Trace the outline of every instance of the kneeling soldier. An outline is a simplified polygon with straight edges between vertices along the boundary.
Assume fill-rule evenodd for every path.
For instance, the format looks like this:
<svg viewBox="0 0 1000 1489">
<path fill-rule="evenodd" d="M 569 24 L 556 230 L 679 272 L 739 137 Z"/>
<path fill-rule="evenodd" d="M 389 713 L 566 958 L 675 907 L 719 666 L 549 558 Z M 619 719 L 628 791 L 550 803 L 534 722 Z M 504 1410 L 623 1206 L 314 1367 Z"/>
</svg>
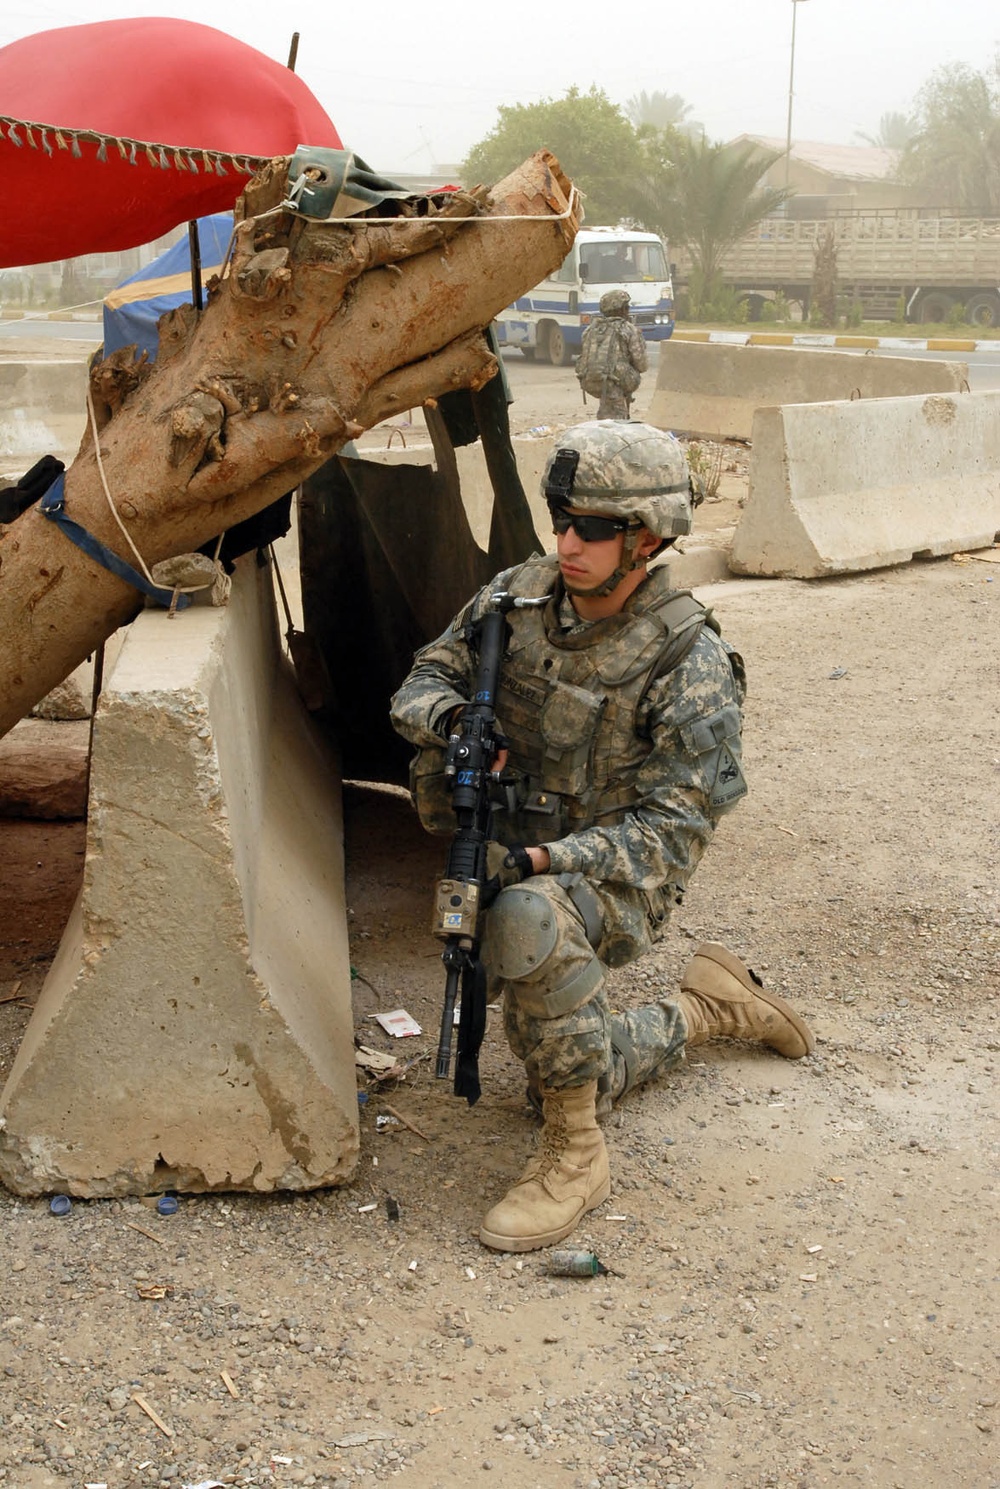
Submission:
<svg viewBox="0 0 1000 1489">
<path fill-rule="evenodd" d="M 479 1234 L 485 1246 L 517 1253 L 559 1242 L 610 1193 L 609 1162 L 597 1115 L 630 1088 L 677 1065 L 686 1048 L 719 1036 L 762 1043 L 788 1058 L 804 1057 L 814 1045 L 806 1024 L 722 945 L 700 945 L 682 975 L 679 992 L 636 1011 L 612 1015 L 605 992 L 605 968 L 625 966 L 658 942 L 721 817 L 746 794 L 741 762 L 742 660 L 720 636 L 711 616 L 689 593 L 671 590 L 667 568 L 647 569 L 648 562 L 693 525 L 687 463 L 675 438 L 648 425 L 600 421 L 581 424 L 562 436 L 542 479 L 557 539 L 557 554 L 527 561 L 480 592 L 442 636 L 421 651 L 392 704 L 394 726 L 421 751 L 439 755 L 453 719 L 468 699 L 476 668 L 466 630 L 498 587 L 526 598 L 550 597 L 543 607 L 512 610 L 496 713 L 510 748 L 501 763 L 510 806 L 495 815 L 496 838 L 508 849 L 503 886 L 487 915 L 481 955 L 494 993 L 503 990 L 505 1030 L 512 1049 L 526 1066 L 529 1094 L 544 1119 L 539 1147 L 519 1180 L 485 1217 Z"/>
</svg>

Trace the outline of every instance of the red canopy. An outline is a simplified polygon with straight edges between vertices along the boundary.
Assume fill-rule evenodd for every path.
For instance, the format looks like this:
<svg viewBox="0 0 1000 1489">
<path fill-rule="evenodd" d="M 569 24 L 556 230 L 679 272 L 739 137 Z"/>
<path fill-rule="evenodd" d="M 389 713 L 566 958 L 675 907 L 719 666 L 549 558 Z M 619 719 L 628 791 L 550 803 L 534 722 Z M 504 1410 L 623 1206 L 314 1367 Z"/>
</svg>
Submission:
<svg viewBox="0 0 1000 1489">
<path fill-rule="evenodd" d="M 0 222 L 0 268 L 124 249 L 154 240 L 184 221 L 230 209 L 260 160 L 293 153 L 299 144 L 341 148 L 336 128 L 305 84 L 288 68 L 214 28 L 183 20 L 135 17 L 37 33 L 0 49 L 0 176 L 5 207 Z"/>
</svg>

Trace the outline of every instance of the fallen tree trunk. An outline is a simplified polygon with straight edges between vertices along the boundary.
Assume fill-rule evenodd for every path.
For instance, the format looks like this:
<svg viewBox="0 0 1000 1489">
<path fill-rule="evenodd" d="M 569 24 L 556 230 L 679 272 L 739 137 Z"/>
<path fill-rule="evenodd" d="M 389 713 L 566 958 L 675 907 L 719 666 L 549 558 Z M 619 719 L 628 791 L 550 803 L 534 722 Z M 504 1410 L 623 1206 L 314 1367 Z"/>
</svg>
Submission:
<svg viewBox="0 0 1000 1489">
<path fill-rule="evenodd" d="M 209 303 L 199 319 L 189 306 L 163 320 L 158 360 L 151 369 L 118 352 L 91 370 L 91 387 L 101 460 L 89 432 L 65 478 L 65 513 L 136 568 L 124 530 L 147 566 L 199 546 L 296 486 L 350 439 L 394 413 L 419 405 L 458 387 L 480 388 L 497 370 L 482 331 L 499 311 L 557 267 L 572 244 L 577 224 L 570 185 L 553 156 L 542 151 L 491 190 L 452 194 L 427 216 L 361 218 L 329 224 L 279 210 L 287 187 L 287 160 L 276 161 L 249 185 L 240 203 L 229 275 L 209 286 Z M 139 608 L 139 591 L 91 559 L 34 507 L 0 533 L 0 736 Z"/>
</svg>

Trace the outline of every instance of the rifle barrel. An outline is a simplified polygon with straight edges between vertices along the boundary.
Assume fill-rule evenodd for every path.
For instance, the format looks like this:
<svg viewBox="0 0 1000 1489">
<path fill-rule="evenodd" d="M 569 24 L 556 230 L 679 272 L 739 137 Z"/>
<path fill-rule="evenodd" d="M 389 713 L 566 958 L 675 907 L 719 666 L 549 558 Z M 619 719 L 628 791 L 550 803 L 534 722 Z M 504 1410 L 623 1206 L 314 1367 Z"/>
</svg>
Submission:
<svg viewBox="0 0 1000 1489">
<path fill-rule="evenodd" d="M 459 985 L 459 971 L 457 967 L 448 967 L 444 1003 L 437 1056 L 436 1079 L 448 1079 L 450 1072 L 452 1043 L 454 1024 L 454 1015 Z"/>
</svg>

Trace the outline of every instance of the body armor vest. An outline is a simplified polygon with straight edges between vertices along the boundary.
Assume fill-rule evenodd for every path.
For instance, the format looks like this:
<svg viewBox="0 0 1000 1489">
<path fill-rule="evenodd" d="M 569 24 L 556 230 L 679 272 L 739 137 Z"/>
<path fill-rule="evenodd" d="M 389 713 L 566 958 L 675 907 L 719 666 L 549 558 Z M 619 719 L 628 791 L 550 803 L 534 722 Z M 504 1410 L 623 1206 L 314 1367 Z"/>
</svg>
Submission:
<svg viewBox="0 0 1000 1489">
<path fill-rule="evenodd" d="M 653 742 L 636 730 L 638 708 L 652 681 L 678 664 L 695 644 L 706 621 L 715 628 L 705 609 L 686 591 L 670 590 L 667 569 L 654 570 L 620 614 L 567 630 L 559 622 L 558 561 L 550 557 L 530 561 L 510 575 L 508 589 L 517 596 L 540 597 L 557 589 L 556 597 L 544 608 L 512 611 L 497 700 L 497 718 L 510 743 L 510 766 L 505 773 L 506 805 L 496 809 L 496 832 L 500 841 L 540 844 L 592 826 L 617 824 L 638 798 L 635 777 Z"/>
</svg>

